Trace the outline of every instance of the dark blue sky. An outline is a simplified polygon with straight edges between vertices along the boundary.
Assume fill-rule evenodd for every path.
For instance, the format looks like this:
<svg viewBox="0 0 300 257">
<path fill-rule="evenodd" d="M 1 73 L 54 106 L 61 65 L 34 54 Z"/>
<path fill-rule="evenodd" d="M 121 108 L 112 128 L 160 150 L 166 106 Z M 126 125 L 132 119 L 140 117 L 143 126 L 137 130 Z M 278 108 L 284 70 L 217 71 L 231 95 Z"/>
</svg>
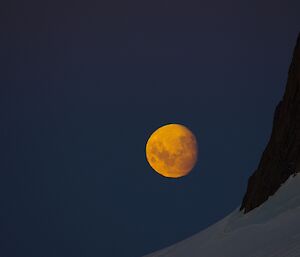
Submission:
<svg viewBox="0 0 300 257">
<path fill-rule="evenodd" d="M 270 134 L 274 108 L 282 96 L 293 49 L 300 27 L 299 0 L 209 1 L 120 1 L 61 1 L 8 1 L 0 7 L 0 64 L 1 68 L 0 93 L 0 257 L 137 257 L 177 242 L 205 228 L 238 207 L 246 189 L 247 179 L 256 167 Z M 166 179 L 153 172 L 146 162 L 144 150 L 146 141 L 152 131 L 165 123 L 183 123 L 196 134 L 199 146 L 199 160 L 193 172 L 187 177 L 177 180 Z"/>
</svg>

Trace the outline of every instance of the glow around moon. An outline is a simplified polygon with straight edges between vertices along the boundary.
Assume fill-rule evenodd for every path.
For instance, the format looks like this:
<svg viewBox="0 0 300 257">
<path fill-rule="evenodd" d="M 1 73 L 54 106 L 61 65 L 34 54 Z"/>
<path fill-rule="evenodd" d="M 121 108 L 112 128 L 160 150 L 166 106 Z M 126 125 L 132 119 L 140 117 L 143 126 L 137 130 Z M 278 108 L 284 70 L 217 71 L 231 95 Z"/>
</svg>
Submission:
<svg viewBox="0 0 300 257">
<path fill-rule="evenodd" d="M 192 170 L 196 163 L 197 159 L 197 142 L 195 137 L 193 133 L 186 127 L 182 125 L 178 124 L 168 124 L 157 129 L 150 137 L 147 142 L 146 147 L 146 156 L 147 160 L 152 168 L 157 172 L 163 176 L 171 178 L 178 178 L 186 175 Z"/>
</svg>

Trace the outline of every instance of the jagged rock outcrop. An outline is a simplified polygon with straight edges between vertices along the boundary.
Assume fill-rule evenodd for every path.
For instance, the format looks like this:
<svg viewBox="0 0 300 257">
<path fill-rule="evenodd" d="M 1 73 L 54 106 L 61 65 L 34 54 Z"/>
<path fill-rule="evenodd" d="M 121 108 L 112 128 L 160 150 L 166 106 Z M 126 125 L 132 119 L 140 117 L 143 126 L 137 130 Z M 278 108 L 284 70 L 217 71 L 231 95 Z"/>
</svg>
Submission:
<svg viewBox="0 0 300 257">
<path fill-rule="evenodd" d="M 249 179 L 248 183 L 248 187 L 241 206 L 241 209 L 246 213 L 259 206 L 278 190 L 282 183 L 284 183 L 290 175 L 300 172 L 300 34 L 299 34 L 292 61 L 289 70 L 285 94 L 282 100 L 278 105 L 275 111 L 274 117 L 272 134 L 268 144 L 263 154 L 257 170 L 254 173 Z"/>
</svg>

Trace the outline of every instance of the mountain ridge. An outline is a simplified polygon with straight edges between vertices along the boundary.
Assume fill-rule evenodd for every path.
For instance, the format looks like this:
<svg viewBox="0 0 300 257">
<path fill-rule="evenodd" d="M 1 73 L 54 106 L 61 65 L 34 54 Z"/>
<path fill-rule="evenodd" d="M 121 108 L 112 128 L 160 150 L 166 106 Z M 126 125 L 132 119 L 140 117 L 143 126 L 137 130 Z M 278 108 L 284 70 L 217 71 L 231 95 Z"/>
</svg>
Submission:
<svg viewBox="0 0 300 257">
<path fill-rule="evenodd" d="M 263 203 L 278 190 L 282 183 L 283 183 L 287 180 L 289 176 L 300 171 L 300 32 L 294 50 L 292 61 L 290 65 L 285 92 L 283 98 L 277 106 L 274 114 L 273 127 L 270 139 L 260 161 L 257 169 L 251 177 L 249 178 L 247 190 L 244 196 L 240 209 L 246 213 L 261 205 Z"/>
<path fill-rule="evenodd" d="M 299 219 L 300 213 L 300 174 L 289 178 L 270 199 L 249 213 L 245 214 L 237 209 L 223 219 L 197 234 L 169 247 L 143 257 L 199 257 L 199 256 L 212 257 L 300 257 L 300 223 Z"/>
</svg>

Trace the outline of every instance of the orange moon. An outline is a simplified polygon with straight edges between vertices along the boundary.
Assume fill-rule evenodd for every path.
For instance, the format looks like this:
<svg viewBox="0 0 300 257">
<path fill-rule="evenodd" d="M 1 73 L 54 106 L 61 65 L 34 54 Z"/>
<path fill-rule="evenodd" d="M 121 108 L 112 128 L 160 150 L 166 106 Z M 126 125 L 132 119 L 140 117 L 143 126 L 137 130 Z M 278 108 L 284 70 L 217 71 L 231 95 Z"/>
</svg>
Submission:
<svg viewBox="0 0 300 257">
<path fill-rule="evenodd" d="M 158 173 L 164 177 L 173 178 L 177 178 L 185 176 L 191 172 L 196 163 L 197 159 L 198 150 L 196 137 L 194 135 L 188 128 L 182 125 L 178 124 L 169 124 L 161 127 L 154 131 L 149 138 L 146 145 L 146 158 L 151 167 Z"/>
</svg>

